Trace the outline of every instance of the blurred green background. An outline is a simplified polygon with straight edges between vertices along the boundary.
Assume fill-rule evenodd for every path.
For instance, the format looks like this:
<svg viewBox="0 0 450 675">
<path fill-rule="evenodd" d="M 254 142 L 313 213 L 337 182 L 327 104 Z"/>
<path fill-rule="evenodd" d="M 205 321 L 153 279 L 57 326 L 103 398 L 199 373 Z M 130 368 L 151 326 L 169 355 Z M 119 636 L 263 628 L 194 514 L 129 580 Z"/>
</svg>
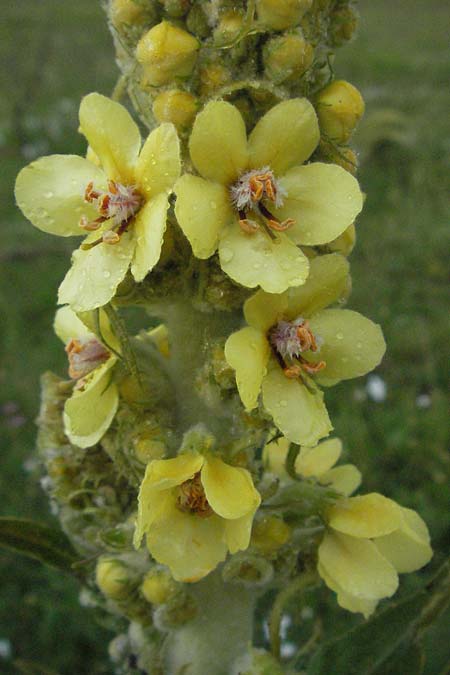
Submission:
<svg viewBox="0 0 450 675">
<path fill-rule="evenodd" d="M 354 288 L 351 306 L 383 324 L 388 346 L 387 357 L 374 375 L 336 387 L 328 397 L 337 433 L 343 437 L 351 459 L 364 471 L 364 491 L 377 490 L 419 511 L 428 522 L 437 554 L 426 575 L 435 569 L 449 551 L 448 505 L 450 501 L 446 382 L 448 310 L 445 301 L 448 241 L 445 180 L 450 155 L 447 35 L 448 3 L 436 0 L 360 0 L 361 22 L 358 37 L 338 54 L 335 64 L 336 76 L 352 81 L 364 93 L 367 114 L 355 138 L 361 158 L 360 180 L 368 198 L 358 224 L 358 245 L 352 256 Z M 13 182 L 18 170 L 32 159 L 50 153 L 83 153 L 85 143 L 77 133 L 77 110 L 81 95 L 95 90 L 109 95 L 117 75 L 111 42 L 99 3 L 92 0 L 20 0 L 3 6 L 0 30 L 0 54 L 3 65 L 0 104 L 0 151 L 2 155 L 0 193 L 0 304 L 2 312 L 0 382 L 0 514 L 21 516 L 51 522 L 52 516 L 39 484 L 40 472 L 33 454 L 40 374 L 47 369 L 64 372 L 64 353 L 52 330 L 56 291 L 68 265 L 71 243 L 39 233 L 26 222 L 13 204 Z M 95 621 L 91 610 L 79 607 L 77 585 L 31 561 L 0 551 L 0 672 L 73 675 L 110 673 L 106 652 L 110 634 Z M 442 622 L 428 637 L 431 656 L 426 674 L 444 673 L 447 643 Z"/>
</svg>

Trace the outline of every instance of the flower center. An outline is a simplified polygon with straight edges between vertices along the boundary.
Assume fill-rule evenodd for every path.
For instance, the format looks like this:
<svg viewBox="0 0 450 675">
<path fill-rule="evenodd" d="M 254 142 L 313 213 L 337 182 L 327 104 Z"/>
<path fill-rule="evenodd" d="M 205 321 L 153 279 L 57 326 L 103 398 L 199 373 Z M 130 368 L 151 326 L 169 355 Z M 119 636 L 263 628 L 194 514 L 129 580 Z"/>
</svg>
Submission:
<svg viewBox="0 0 450 675">
<path fill-rule="evenodd" d="M 108 184 L 108 190 L 104 192 L 95 189 L 93 182 L 88 183 L 84 196 L 85 202 L 94 204 L 100 216 L 91 222 L 86 216 L 81 216 L 79 224 L 81 228 L 87 231 L 97 231 L 105 221 L 110 221 L 111 228 L 105 231 L 100 238 L 88 244 L 82 244 L 81 248 L 87 250 L 101 243 L 114 244 L 118 243 L 122 234 L 127 230 L 131 220 L 141 207 L 143 200 L 135 186 L 127 186 L 109 179 Z"/>
<path fill-rule="evenodd" d="M 68 356 L 69 364 L 69 376 L 73 379 L 78 380 L 77 387 L 81 388 L 83 385 L 82 379 L 99 366 L 108 360 L 110 353 L 96 338 L 73 338 L 67 343 L 65 350 Z"/>
<path fill-rule="evenodd" d="M 270 167 L 264 167 L 250 171 L 240 176 L 236 183 L 231 186 L 230 191 L 231 201 L 239 215 L 239 223 L 242 230 L 248 233 L 253 233 L 261 227 L 256 221 L 248 217 L 248 212 L 252 211 L 257 215 L 267 233 L 273 238 L 273 231 L 285 231 L 295 223 L 291 218 L 280 222 L 267 207 L 266 202 L 271 202 L 277 208 L 282 206 L 286 192 L 276 179 Z"/>
<path fill-rule="evenodd" d="M 179 486 L 177 498 L 176 502 L 177 508 L 181 511 L 197 515 L 203 518 L 206 518 L 212 516 L 214 512 L 209 504 L 204 491 L 200 476 L 200 472 L 198 472 L 192 478 L 185 481 Z"/>
<path fill-rule="evenodd" d="M 320 361 L 314 364 L 309 362 L 302 356 L 303 352 L 318 352 L 320 349 L 320 339 L 314 335 L 309 326 L 309 322 L 300 317 L 293 321 L 280 321 L 269 330 L 268 337 L 270 343 L 274 354 L 283 370 L 284 374 L 289 378 L 296 378 L 305 373 L 312 376 L 327 367 L 325 361 Z"/>
</svg>

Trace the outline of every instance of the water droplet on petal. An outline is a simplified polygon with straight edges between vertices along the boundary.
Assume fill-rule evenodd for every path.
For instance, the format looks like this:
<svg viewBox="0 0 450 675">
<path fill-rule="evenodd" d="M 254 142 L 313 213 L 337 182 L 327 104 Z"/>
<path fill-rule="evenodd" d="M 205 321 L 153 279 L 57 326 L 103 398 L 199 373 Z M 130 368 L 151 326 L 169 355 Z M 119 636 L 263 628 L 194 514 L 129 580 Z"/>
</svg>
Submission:
<svg viewBox="0 0 450 675">
<path fill-rule="evenodd" d="M 363 346 L 362 341 L 361 343 L 360 341 L 356 343 L 356 348 L 358 349 L 362 349 Z"/>
<path fill-rule="evenodd" d="M 104 270 L 103 275 L 104 278 L 107 279 L 111 276 L 111 274 L 108 270 Z"/>
<path fill-rule="evenodd" d="M 335 336 L 337 340 L 343 340 L 344 336 L 342 332 L 340 332 L 336 333 L 336 336 Z"/>
<path fill-rule="evenodd" d="M 51 191 L 49 191 L 44 193 L 44 197 L 47 199 L 51 199 L 54 195 L 55 194 Z"/>
<path fill-rule="evenodd" d="M 230 262 L 233 258 L 234 257 L 234 253 L 231 249 L 227 248 L 222 248 L 220 252 L 220 256 L 223 262 L 226 263 Z"/>
</svg>

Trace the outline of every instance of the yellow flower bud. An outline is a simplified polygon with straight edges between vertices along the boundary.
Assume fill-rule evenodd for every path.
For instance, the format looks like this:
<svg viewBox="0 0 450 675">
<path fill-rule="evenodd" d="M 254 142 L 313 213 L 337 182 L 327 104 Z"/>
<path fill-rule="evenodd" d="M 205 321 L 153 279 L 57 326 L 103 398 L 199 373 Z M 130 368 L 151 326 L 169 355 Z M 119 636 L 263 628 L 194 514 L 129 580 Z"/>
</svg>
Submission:
<svg viewBox="0 0 450 675">
<path fill-rule="evenodd" d="M 164 457 L 166 451 L 166 447 L 164 443 L 156 437 L 156 431 L 149 431 L 141 434 L 133 441 L 134 451 L 134 455 L 139 462 L 145 465 L 155 459 L 160 459 Z"/>
<path fill-rule="evenodd" d="M 229 82 L 231 78 L 229 70 L 220 64 L 213 63 L 202 68 L 200 72 L 201 87 L 200 91 L 203 96 L 211 95 L 218 89 L 219 89 Z"/>
<path fill-rule="evenodd" d="M 133 0 L 112 0 L 111 5 L 111 20 L 114 26 L 117 28 L 123 24 L 127 24 L 129 25 L 142 23 L 146 18 L 146 11 L 144 7 Z"/>
<path fill-rule="evenodd" d="M 138 43 L 136 50 L 136 58 L 143 67 L 147 83 L 153 86 L 158 86 L 169 83 L 175 78 L 188 76 L 191 72 L 195 65 L 199 43 L 192 35 L 166 21 L 162 21 L 147 32 Z"/>
<path fill-rule="evenodd" d="M 330 35 L 333 46 L 339 47 L 353 37 L 358 23 L 357 16 L 353 8 L 344 6 L 334 11 L 331 16 L 330 27 Z"/>
<path fill-rule="evenodd" d="M 320 154 L 328 161 L 337 164 L 353 175 L 357 175 L 358 163 L 358 157 L 353 149 L 345 146 L 339 147 L 322 139 L 320 143 Z"/>
<path fill-rule="evenodd" d="M 173 17 L 180 17 L 187 13 L 190 8 L 191 4 L 191 0 L 159 0 L 163 6 L 167 14 Z"/>
<path fill-rule="evenodd" d="M 157 605 L 166 603 L 174 593 L 176 589 L 176 583 L 171 576 L 170 573 L 164 570 L 150 570 L 146 575 L 141 586 L 141 592 L 145 599 L 150 603 Z"/>
<path fill-rule="evenodd" d="M 317 112 L 321 131 L 331 140 L 340 144 L 348 141 L 364 112 L 364 101 L 359 91 L 351 84 L 343 80 L 336 80 L 321 91 L 317 99 Z"/>
<path fill-rule="evenodd" d="M 214 41 L 218 44 L 226 44 L 232 42 L 238 35 L 242 27 L 243 21 L 243 15 L 237 11 L 228 11 L 221 15 L 219 22 L 214 31 Z"/>
<path fill-rule="evenodd" d="M 267 27 L 276 30 L 282 30 L 296 26 L 306 12 L 310 10 L 314 0 L 258 0 L 256 2 L 258 19 Z"/>
<path fill-rule="evenodd" d="M 290 527 L 281 519 L 275 516 L 267 516 L 257 522 L 253 527 L 251 543 L 264 554 L 271 554 L 276 551 L 289 540 L 291 533 Z"/>
<path fill-rule="evenodd" d="M 97 585 L 101 591 L 106 597 L 116 601 L 125 600 L 129 595 L 129 576 L 128 571 L 124 564 L 118 560 L 113 558 L 100 558 L 97 564 L 96 571 L 96 581 Z"/>
<path fill-rule="evenodd" d="M 299 34 L 288 34 L 270 39 L 264 48 L 263 57 L 266 75 L 276 83 L 280 83 L 292 77 L 301 77 L 312 64 L 314 53 L 313 47 Z"/>
<path fill-rule="evenodd" d="M 345 256 L 349 255 L 353 249 L 356 241 L 356 232 L 355 225 L 351 224 L 341 235 L 327 245 L 328 250 L 335 252 L 340 253 Z"/>
<path fill-rule="evenodd" d="M 179 130 L 190 126 L 194 118 L 197 111 L 197 105 L 195 97 L 188 93 L 180 90 L 171 90 L 160 93 L 153 101 L 153 113 L 158 122 L 172 122 Z"/>
</svg>

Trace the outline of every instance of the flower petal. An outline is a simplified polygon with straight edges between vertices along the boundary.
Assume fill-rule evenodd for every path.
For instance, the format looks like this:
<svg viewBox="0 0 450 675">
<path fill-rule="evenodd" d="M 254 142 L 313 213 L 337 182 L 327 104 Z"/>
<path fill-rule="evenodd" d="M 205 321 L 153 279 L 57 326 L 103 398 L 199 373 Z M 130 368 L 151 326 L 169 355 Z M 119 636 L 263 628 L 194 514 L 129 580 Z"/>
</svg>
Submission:
<svg viewBox="0 0 450 675">
<path fill-rule="evenodd" d="M 160 193 L 145 204 L 140 210 L 136 217 L 133 227 L 133 234 L 136 243 L 135 247 L 133 260 L 131 266 L 131 271 L 136 282 L 141 282 L 157 263 L 160 257 L 164 234 L 167 222 L 167 212 L 169 205 L 168 196 L 164 193 Z"/>
<path fill-rule="evenodd" d="M 237 519 L 225 521 L 225 540 L 231 554 L 233 554 L 240 550 L 246 550 L 249 546 L 252 528 L 253 519 L 255 511 L 251 511 L 251 512 Z"/>
<path fill-rule="evenodd" d="M 90 373 L 86 379 L 86 384 L 83 390 L 74 390 L 73 394 L 66 402 L 64 408 L 64 422 L 65 432 L 72 443 L 82 448 L 90 447 L 96 444 L 109 428 L 117 410 L 119 399 L 117 388 L 115 384 L 111 383 L 111 374 L 110 369 L 115 365 L 116 357 L 110 357 L 107 362 Z"/>
<path fill-rule="evenodd" d="M 287 170 L 304 162 L 309 158 L 317 146 L 320 138 L 320 132 L 317 118 L 313 105 L 305 98 L 298 98 L 281 102 L 269 110 L 258 122 L 251 133 L 249 138 L 250 168 L 260 168 L 268 166 L 279 176 L 283 175 Z"/>
<path fill-rule="evenodd" d="M 224 521 L 219 517 L 214 515 L 207 518 L 203 518 L 183 512 L 177 509 L 173 501 L 170 511 L 166 512 L 162 518 L 155 520 L 147 533 L 147 545 L 150 552 L 157 561 L 168 566 L 175 580 L 183 582 L 194 582 L 200 580 L 215 568 L 227 556 L 227 548 L 224 535 Z"/>
<path fill-rule="evenodd" d="M 266 470 L 275 474 L 280 477 L 287 477 L 287 473 L 285 469 L 285 463 L 291 442 L 286 437 L 282 436 L 266 444 L 263 450 L 263 462 Z"/>
<path fill-rule="evenodd" d="M 332 468 L 324 473 L 319 477 L 319 481 L 321 484 L 328 485 L 336 491 L 346 496 L 350 495 L 358 488 L 361 483 L 362 478 L 361 473 L 357 467 L 351 464 L 347 464 Z"/>
<path fill-rule="evenodd" d="M 73 253 L 72 264 L 59 288 L 58 304 L 69 304 L 74 311 L 82 312 L 97 308 L 109 302 L 114 295 L 119 284 L 124 278 L 135 249 L 135 241 L 132 233 L 124 233 L 117 244 L 111 245 L 101 243 L 87 251 L 79 249 Z"/>
<path fill-rule="evenodd" d="M 401 526 L 402 520 L 401 508 L 392 500 L 377 493 L 370 493 L 365 495 L 340 500 L 327 511 L 327 522 L 333 529 L 353 537 L 362 538 L 373 538 L 388 534 L 396 530 Z"/>
<path fill-rule="evenodd" d="M 166 490 L 179 485 L 191 478 L 202 469 L 204 461 L 203 456 L 198 453 L 183 453 L 174 458 L 168 459 L 154 460 L 149 463 L 147 467 L 143 485 L 158 491 Z"/>
<path fill-rule="evenodd" d="M 282 220 L 289 218 L 295 219 L 295 223 L 289 230 L 291 238 L 298 244 L 305 245 L 318 245 L 330 242 L 340 235 L 355 219 L 363 205 L 363 198 L 357 180 L 349 173 L 335 164 L 313 163 L 290 170 L 280 181 L 282 186 L 287 192 L 283 207 L 276 210 L 277 217 Z"/>
<path fill-rule="evenodd" d="M 56 312 L 54 323 L 54 329 L 56 334 L 65 345 L 73 338 L 78 338 L 90 336 L 94 335 L 78 317 L 69 306 L 64 306 Z"/>
<path fill-rule="evenodd" d="M 270 352 L 269 344 L 264 334 L 260 331 L 250 327 L 246 327 L 228 336 L 225 346 L 225 357 L 228 363 L 236 372 L 236 382 L 240 396 L 247 411 L 256 408 L 262 381 L 266 372 L 266 368 Z"/>
<path fill-rule="evenodd" d="M 302 383 L 286 377 L 277 365 L 264 379 L 262 387 L 264 408 L 272 415 L 275 424 L 290 441 L 302 445 L 313 446 L 323 437 L 327 436 L 333 428 L 323 401 L 323 394 L 319 391 L 313 394 Z"/>
<path fill-rule="evenodd" d="M 362 613 L 366 619 L 375 611 L 378 601 L 376 600 L 367 600 L 358 598 L 343 591 L 341 587 L 337 583 L 329 574 L 328 575 L 321 564 L 319 563 L 317 568 L 320 575 L 330 589 L 337 593 L 337 603 L 343 608 L 356 613 Z"/>
<path fill-rule="evenodd" d="M 343 592 L 357 598 L 374 601 L 394 594 L 398 586 L 398 577 L 394 568 L 379 552 L 374 543 L 366 539 L 359 539 L 334 532 L 325 534 L 324 538 L 318 550 L 318 558 L 321 568 L 330 579 L 334 580 Z"/>
<path fill-rule="evenodd" d="M 175 208 L 175 213 L 180 226 L 191 245 L 195 256 L 201 259 L 205 259 L 211 256 L 216 250 L 221 229 L 234 218 L 226 188 L 220 184 L 207 181 L 199 177 L 188 174 L 184 174 L 176 183 L 175 190 L 177 197 Z"/>
<path fill-rule="evenodd" d="M 238 519 L 257 509 L 261 500 L 259 494 L 255 488 L 250 473 L 244 468 L 232 466 L 223 462 L 220 458 L 212 456 L 206 456 L 201 472 L 201 481 L 204 488 L 206 497 L 214 512 L 225 519 Z"/>
<path fill-rule="evenodd" d="M 126 109 L 120 104 L 98 93 L 90 93 L 82 99 L 79 112 L 80 129 L 100 161 L 103 168 L 109 179 L 120 181 L 126 184 L 134 183 L 134 170 L 141 144 L 141 139 L 138 127 Z"/>
<path fill-rule="evenodd" d="M 224 101 L 212 101 L 196 116 L 189 142 L 190 155 L 193 163 L 198 172 L 206 179 L 225 184 L 233 182 L 246 167 L 248 158 L 246 130 L 244 120 L 236 107 Z"/>
<path fill-rule="evenodd" d="M 270 294 L 263 291 L 259 290 L 244 302 L 244 316 L 248 324 L 254 328 L 264 332 L 276 324 L 283 316 L 287 307 L 287 294 Z"/>
<path fill-rule="evenodd" d="M 336 253 L 322 255 L 310 260 L 310 270 L 306 282 L 301 286 L 288 290 L 288 308 L 285 318 L 292 319 L 299 317 L 308 317 L 336 302 L 346 295 L 350 285 L 349 263 L 345 257 Z"/>
<path fill-rule="evenodd" d="M 315 362 L 323 360 L 327 363 L 322 375 L 328 380 L 340 380 L 349 379 L 363 375 L 374 369 L 380 362 L 384 354 L 386 347 L 383 335 L 380 326 L 355 311 L 344 309 L 327 309 L 319 312 L 310 318 L 310 327 L 315 336 L 321 338 L 321 346 L 319 351 L 315 353 L 309 352 L 307 356 L 308 361 Z M 320 382 L 320 373 L 317 377 L 317 381 Z"/>
<path fill-rule="evenodd" d="M 139 491 L 138 500 L 138 510 L 133 539 L 133 544 L 134 548 L 138 549 L 141 543 L 143 537 L 151 528 L 154 522 L 166 518 L 172 511 L 174 501 L 174 497 L 171 490 L 160 490 L 154 489 L 153 485 L 147 480 L 148 464 L 147 470 Z"/>
<path fill-rule="evenodd" d="M 140 190 L 145 196 L 147 200 L 162 192 L 170 193 L 175 182 L 179 178 L 181 170 L 180 147 L 179 141 L 174 124 L 164 123 L 152 131 L 146 140 L 138 157 L 135 169 L 135 178 Z"/>
<path fill-rule="evenodd" d="M 302 447 L 296 461 L 295 466 L 296 472 L 305 477 L 316 476 L 320 476 L 331 468 L 336 463 L 340 456 L 342 451 L 342 443 L 340 439 L 336 438 L 332 438 L 326 440 L 314 447 Z"/>
<path fill-rule="evenodd" d="M 223 230 L 219 245 L 219 251 L 220 263 L 223 271 L 235 281 L 247 287 L 253 288 L 259 286 L 269 293 L 281 293 L 291 286 L 297 286 L 304 283 L 308 275 L 309 263 L 305 255 L 289 238 L 286 234 L 280 233 L 274 241 L 260 229 L 250 235 L 242 231 L 236 222 Z"/>
<path fill-rule="evenodd" d="M 433 553 L 430 543 L 430 539 L 427 527 L 425 523 L 419 515 L 413 510 L 401 507 L 402 518 L 402 522 L 399 529 L 387 535 L 377 538 L 374 542 L 380 552 L 396 569 L 400 573 L 412 572 L 417 570 L 425 565 L 431 560 Z"/>
<path fill-rule="evenodd" d="M 84 158 L 73 155 L 53 155 L 38 159 L 21 170 L 17 177 L 15 187 L 15 195 L 18 206 L 34 226 L 45 232 L 60 236 L 85 235 L 79 225 L 80 217 L 84 214 L 90 221 L 99 216 L 96 210 L 91 204 L 84 203 L 84 193 L 88 183 L 92 181 L 101 189 L 106 189 L 106 178 L 103 171 Z"/>
</svg>

